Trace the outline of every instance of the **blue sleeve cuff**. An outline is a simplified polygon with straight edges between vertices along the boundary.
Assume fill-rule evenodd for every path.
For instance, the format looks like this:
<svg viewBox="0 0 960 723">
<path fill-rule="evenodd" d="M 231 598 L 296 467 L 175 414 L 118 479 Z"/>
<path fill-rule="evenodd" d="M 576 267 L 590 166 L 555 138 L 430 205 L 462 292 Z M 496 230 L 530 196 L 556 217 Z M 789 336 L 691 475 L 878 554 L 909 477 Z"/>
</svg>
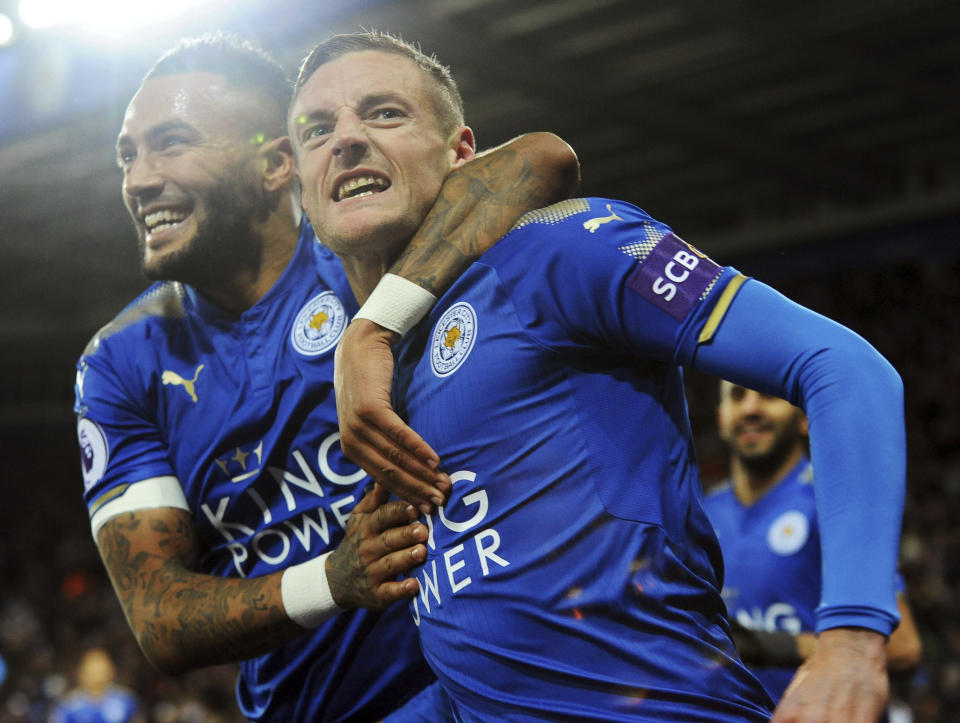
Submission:
<svg viewBox="0 0 960 723">
<path fill-rule="evenodd" d="M 830 629 L 842 627 L 853 627 L 869 629 L 889 637 L 898 623 L 898 619 L 885 611 L 873 608 L 850 606 L 839 606 L 829 608 L 821 607 L 817 609 L 816 614 L 817 621 L 815 629 L 817 633 Z"/>
</svg>

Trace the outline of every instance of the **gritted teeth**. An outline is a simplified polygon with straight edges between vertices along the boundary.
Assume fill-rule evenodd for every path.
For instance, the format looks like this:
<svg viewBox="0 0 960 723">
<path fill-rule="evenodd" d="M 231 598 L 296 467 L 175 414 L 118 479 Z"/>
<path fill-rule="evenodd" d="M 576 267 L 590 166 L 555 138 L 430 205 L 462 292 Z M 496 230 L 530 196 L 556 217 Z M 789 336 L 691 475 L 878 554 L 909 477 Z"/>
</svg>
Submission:
<svg viewBox="0 0 960 723">
<path fill-rule="evenodd" d="M 337 201 L 343 200 L 349 198 L 370 194 L 384 190 L 390 186 L 390 182 L 383 178 L 371 176 L 357 176 L 346 180 L 337 187 L 335 196 Z"/>
<path fill-rule="evenodd" d="M 166 209 L 145 215 L 143 220 L 149 231 L 155 231 L 162 226 L 171 226 L 183 220 L 189 215 L 187 212 Z"/>
</svg>

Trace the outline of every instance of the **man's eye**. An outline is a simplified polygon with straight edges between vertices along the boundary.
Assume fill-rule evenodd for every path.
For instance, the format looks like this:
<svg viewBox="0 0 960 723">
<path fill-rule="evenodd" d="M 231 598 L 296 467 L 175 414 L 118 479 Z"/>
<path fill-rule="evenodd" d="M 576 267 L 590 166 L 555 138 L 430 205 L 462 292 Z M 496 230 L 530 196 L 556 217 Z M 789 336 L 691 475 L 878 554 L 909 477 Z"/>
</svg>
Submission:
<svg viewBox="0 0 960 723">
<path fill-rule="evenodd" d="M 122 168 L 128 165 L 134 161 L 136 157 L 135 152 L 131 151 L 119 151 L 117 155 L 117 165 Z"/>
<path fill-rule="evenodd" d="M 383 120 L 390 120 L 402 117 L 403 113 L 399 110 L 394 108 L 383 108 L 375 111 L 374 116 L 376 119 Z"/>
<path fill-rule="evenodd" d="M 327 127 L 319 126 L 315 126 L 307 130 L 306 138 L 319 138 L 327 135 L 328 131 Z"/>
<path fill-rule="evenodd" d="M 186 139 L 180 136 L 171 135 L 173 136 L 165 136 L 161 141 L 160 145 L 161 149 L 169 149 L 180 145 L 186 142 Z"/>
</svg>

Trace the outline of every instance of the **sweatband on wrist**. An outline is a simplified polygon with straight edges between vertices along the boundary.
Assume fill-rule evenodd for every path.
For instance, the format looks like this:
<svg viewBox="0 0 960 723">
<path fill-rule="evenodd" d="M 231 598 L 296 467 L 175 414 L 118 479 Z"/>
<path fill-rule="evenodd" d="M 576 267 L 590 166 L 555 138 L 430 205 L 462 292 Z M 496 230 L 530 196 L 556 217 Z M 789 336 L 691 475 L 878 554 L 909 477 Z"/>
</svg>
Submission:
<svg viewBox="0 0 960 723">
<path fill-rule="evenodd" d="M 289 567 L 283 573 L 281 579 L 281 597 L 284 608 L 289 618 L 304 628 L 311 629 L 318 626 L 342 610 L 334 601 L 328 583 L 325 565 L 326 559 L 331 553 L 328 552 L 306 562 Z"/>
<path fill-rule="evenodd" d="M 436 301 L 436 296 L 416 284 L 398 275 L 388 273 L 382 277 L 355 317 L 367 319 L 402 336 L 420 321 L 429 311 Z"/>
</svg>

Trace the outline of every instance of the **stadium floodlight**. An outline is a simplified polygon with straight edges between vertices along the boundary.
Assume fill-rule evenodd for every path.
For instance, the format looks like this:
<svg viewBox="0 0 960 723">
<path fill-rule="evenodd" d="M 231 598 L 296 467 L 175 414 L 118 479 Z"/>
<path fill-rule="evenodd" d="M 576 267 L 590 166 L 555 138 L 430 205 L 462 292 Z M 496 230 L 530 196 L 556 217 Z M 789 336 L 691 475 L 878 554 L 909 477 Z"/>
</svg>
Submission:
<svg viewBox="0 0 960 723">
<path fill-rule="evenodd" d="M 57 26 L 69 26 L 85 34 L 98 36 L 129 37 L 134 32 L 156 27 L 172 20 L 196 17 L 202 10 L 209 10 L 212 5 L 225 4 L 225 0 L 168 0 L 158 3 L 124 0 L 88 0 L 81 2 L 74 0 L 20 0 L 19 13 L 24 24 L 32 28 L 39 29 Z"/>
<path fill-rule="evenodd" d="M 69 12 L 70 4 L 64 0 L 21 0 L 18 10 L 21 21 L 28 27 L 35 29 L 40 29 L 55 26 L 60 22 L 63 16 Z"/>
<path fill-rule="evenodd" d="M 7 14 L 0 13 L 0 48 L 11 44 L 14 38 L 14 25 L 12 20 Z"/>
</svg>

